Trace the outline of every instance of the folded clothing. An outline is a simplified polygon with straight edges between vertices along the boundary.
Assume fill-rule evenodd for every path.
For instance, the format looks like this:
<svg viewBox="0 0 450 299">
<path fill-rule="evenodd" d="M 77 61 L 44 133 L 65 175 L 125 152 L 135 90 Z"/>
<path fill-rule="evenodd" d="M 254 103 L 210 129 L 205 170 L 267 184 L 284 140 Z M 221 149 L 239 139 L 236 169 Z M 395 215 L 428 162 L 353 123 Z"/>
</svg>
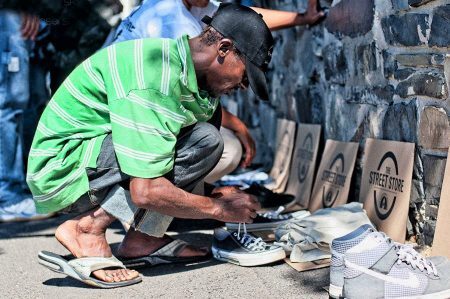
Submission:
<svg viewBox="0 0 450 299">
<path fill-rule="evenodd" d="M 276 244 L 282 246 L 286 252 L 290 252 L 290 258 L 292 262 L 307 262 L 331 257 L 330 245 L 333 239 L 341 237 L 356 229 L 362 225 L 371 223 L 363 208 L 361 203 L 355 202 L 331 208 L 322 209 L 318 210 L 309 216 L 297 220 L 293 219 L 287 223 L 279 226 L 275 232 Z"/>
</svg>

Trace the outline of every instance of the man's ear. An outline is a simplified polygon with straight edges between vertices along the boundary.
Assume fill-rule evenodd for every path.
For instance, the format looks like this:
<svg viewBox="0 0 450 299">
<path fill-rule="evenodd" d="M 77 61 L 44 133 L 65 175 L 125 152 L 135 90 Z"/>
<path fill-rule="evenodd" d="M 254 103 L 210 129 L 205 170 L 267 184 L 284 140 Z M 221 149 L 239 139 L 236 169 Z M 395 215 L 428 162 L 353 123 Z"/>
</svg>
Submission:
<svg viewBox="0 0 450 299">
<path fill-rule="evenodd" d="M 218 44 L 218 53 L 219 57 L 225 57 L 229 53 L 231 52 L 233 48 L 233 41 L 227 38 L 222 38 Z"/>
</svg>

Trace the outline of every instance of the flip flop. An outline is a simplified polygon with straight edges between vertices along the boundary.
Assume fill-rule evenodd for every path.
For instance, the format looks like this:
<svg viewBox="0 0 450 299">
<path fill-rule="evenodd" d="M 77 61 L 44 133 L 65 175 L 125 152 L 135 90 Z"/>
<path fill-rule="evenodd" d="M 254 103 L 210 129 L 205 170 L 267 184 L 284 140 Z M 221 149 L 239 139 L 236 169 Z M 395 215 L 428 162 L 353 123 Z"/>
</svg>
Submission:
<svg viewBox="0 0 450 299">
<path fill-rule="evenodd" d="M 162 264 L 181 263 L 189 263 L 200 262 L 208 260 L 212 257 L 211 252 L 204 256 L 180 257 L 177 255 L 189 244 L 181 240 L 175 239 L 162 247 L 156 251 L 146 256 L 133 258 L 119 258 L 123 263 L 126 267 L 131 268 L 148 267 Z"/>
<path fill-rule="evenodd" d="M 89 285 L 101 288 L 114 288 L 127 286 L 141 282 L 142 278 L 139 276 L 131 280 L 118 282 L 108 282 L 102 281 L 91 276 L 92 271 L 111 268 L 127 268 L 117 258 L 113 256 L 109 258 L 99 257 L 94 257 L 74 258 L 70 255 L 64 257 L 48 251 L 41 251 L 38 255 L 38 259 L 40 264 L 55 272 L 65 274 L 75 279 L 83 282 Z"/>
</svg>

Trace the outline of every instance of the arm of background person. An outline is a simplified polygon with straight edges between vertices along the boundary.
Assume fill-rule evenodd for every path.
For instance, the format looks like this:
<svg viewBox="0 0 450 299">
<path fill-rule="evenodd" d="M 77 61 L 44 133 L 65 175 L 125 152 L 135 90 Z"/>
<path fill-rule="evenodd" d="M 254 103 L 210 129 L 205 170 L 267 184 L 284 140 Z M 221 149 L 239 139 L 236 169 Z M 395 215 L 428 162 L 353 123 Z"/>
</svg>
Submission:
<svg viewBox="0 0 450 299">
<path fill-rule="evenodd" d="M 324 12 L 318 10 L 317 1 L 319 0 L 308 0 L 308 8 L 305 14 L 300 14 L 302 13 L 283 11 L 266 9 L 257 7 L 250 7 L 255 11 L 263 15 L 263 18 L 270 30 L 274 31 L 277 30 L 291 27 L 301 25 L 310 25 L 314 24 L 326 15 Z"/>
<path fill-rule="evenodd" d="M 247 127 L 240 119 L 226 110 L 222 106 L 222 126 L 233 131 L 236 136 L 244 147 L 245 154 L 245 158 L 241 165 L 243 168 L 248 167 L 251 163 L 256 153 L 256 149 L 254 140 L 251 136 Z"/>
</svg>

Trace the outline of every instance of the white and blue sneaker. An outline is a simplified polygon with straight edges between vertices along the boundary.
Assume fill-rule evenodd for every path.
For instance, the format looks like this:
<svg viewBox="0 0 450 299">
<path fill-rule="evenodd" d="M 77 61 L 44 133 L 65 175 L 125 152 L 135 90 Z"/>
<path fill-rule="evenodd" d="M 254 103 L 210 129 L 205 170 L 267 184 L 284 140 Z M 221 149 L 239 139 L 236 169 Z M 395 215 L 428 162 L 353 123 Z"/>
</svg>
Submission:
<svg viewBox="0 0 450 299">
<path fill-rule="evenodd" d="M 237 231 L 230 231 L 219 228 L 214 231 L 214 235 L 212 247 L 212 253 L 214 257 L 219 260 L 243 266 L 257 266 L 272 263 L 284 259 L 286 256 L 285 252 L 282 247 L 275 245 L 270 245 L 266 243 L 260 238 L 254 236 L 246 232 L 245 224 L 241 224 L 244 226 L 242 232 L 240 225 Z"/>
<path fill-rule="evenodd" d="M 48 218 L 53 214 L 39 214 L 36 210 L 35 203 L 31 197 L 27 197 L 15 204 L 6 206 L 0 206 L 0 222 L 12 222 L 25 221 L 40 220 Z"/>
<path fill-rule="evenodd" d="M 450 298 L 450 261 L 443 257 L 437 257 L 426 259 L 410 246 L 396 243 L 383 233 L 375 231 L 372 227 L 365 225 L 353 232 L 332 242 L 332 266 L 330 274 L 330 297 L 337 298 L 341 297 L 350 299 L 355 298 L 410 298 L 423 299 L 434 298 L 438 299 Z M 338 252 L 342 248 L 346 252 L 342 254 Z M 345 246 L 346 241 L 349 245 Z"/>
</svg>

